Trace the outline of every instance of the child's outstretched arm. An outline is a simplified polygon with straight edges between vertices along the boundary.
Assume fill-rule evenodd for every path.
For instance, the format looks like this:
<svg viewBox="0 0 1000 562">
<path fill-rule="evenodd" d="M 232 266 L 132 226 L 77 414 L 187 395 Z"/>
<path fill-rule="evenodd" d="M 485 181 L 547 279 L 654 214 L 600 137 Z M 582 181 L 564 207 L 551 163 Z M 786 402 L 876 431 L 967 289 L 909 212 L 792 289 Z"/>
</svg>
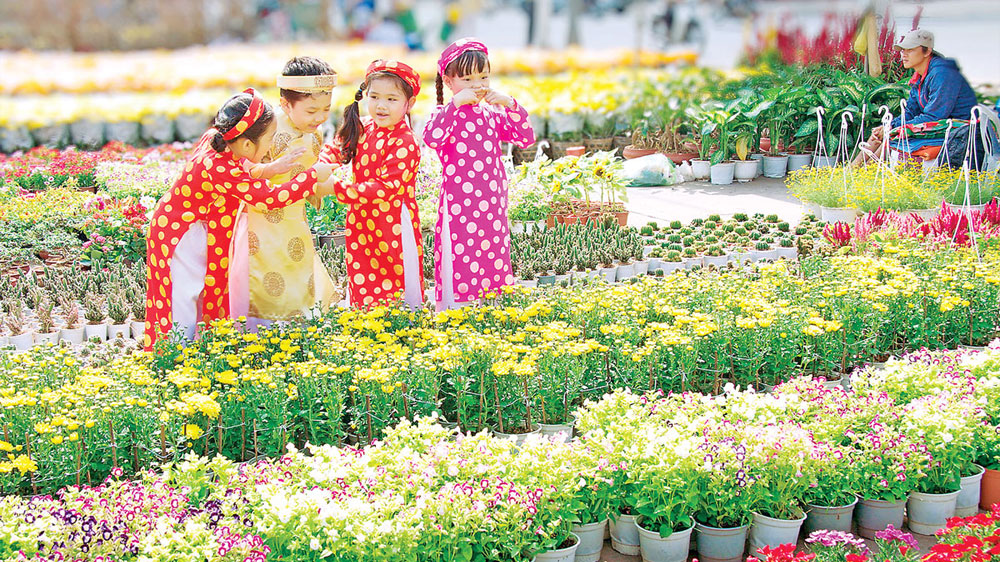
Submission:
<svg viewBox="0 0 1000 562">
<path fill-rule="evenodd" d="M 355 183 L 334 182 L 334 196 L 340 203 L 349 204 L 358 204 L 387 202 L 405 194 L 406 187 L 413 179 L 419 166 L 420 158 L 420 151 L 415 142 L 407 142 L 399 139 L 392 142 L 387 149 L 387 156 L 375 174 L 378 179 Z"/>
<path fill-rule="evenodd" d="M 295 149 L 288 153 L 283 155 L 272 161 L 265 163 L 251 164 L 246 167 L 247 171 L 252 177 L 262 179 L 269 179 L 277 175 L 281 175 L 290 171 L 298 160 L 305 152 L 305 148 L 301 147 Z"/>
<path fill-rule="evenodd" d="M 343 163 L 343 158 L 339 139 L 324 145 L 318 157 L 318 162 L 338 165 Z"/>
<path fill-rule="evenodd" d="M 317 181 L 325 181 L 330 174 L 328 165 L 321 170 L 313 168 L 301 173 L 291 180 L 279 186 L 271 187 L 266 180 L 250 178 L 244 169 L 234 162 L 228 171 L 233 181 L 230 187 L 226 187 L 226 195 L 240 199 L 260 211 L 266 211 L 270 209 L 286 207 L 315 193 L 317 189 Z"/>
</svg>

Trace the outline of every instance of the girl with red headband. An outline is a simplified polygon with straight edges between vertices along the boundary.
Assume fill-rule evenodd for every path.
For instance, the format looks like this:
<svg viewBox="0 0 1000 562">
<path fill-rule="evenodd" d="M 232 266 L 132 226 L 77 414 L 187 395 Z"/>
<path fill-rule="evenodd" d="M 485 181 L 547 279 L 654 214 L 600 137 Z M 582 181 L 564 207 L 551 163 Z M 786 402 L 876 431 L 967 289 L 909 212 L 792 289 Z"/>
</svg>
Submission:
<svg viewBox="0 0 1000 562">
<path fill-rule="evenodd" d="M 197 323 L 230 317 L 228 282 L 233 231 L 240 206 L 246 204 L 260 210 L 283 208 L 316 193 L 320 196 L 331 194 L 333 185 L 329 179 L 332 166 L 325 164 L 301 172 L 285 184 L 271 188 L 266 180 L 256 179 L 246 170 L 246 162 L 257 163 L 268 153 L 276 128 L 273 110 L 252 88 L 229 99 L 216 115 L 214 125 L 199 140 L 179 178 L 157 204 L 147 237 L 147 308 L 144 347 L 150 351 L 159 337 L 171 331 L 176 323 L 185 339 L 193 339 Z"/>
<path fill-rule="evenodd" d="M 435 273 L 437 310 L 444 310 L 477 300 L 484 291 L 513 284 L 507 211 L 508 197 L 506 172 L 502 161 L 501 142 L 511 142 L 523 148 L 534 143 L 534 134 L 527 111 L 511 97 L 490 88 L 490 70 L 487 47 L 475 39 L 461 39 L 447 47 L 438 61 L 437 92 L 438 106 L 429 119 L 423 137 L 425 143 L 438 152 L 443 168 L 443 182 L 439 203 L 435 242 Z M 447 106 L 443 102 L 443 85 L 452 90 L 453 96 Z"/>
<path fill-rule="evenodd" d="M 346 226 L 346 260 L 350 305 L 364 307 L 394 300 L 399 293 L 410 307 L 418 307 L 423 301 L 422 253 L 418 212 L 415 194 L 416 176 L 420 160 L 420 151 L 406 118 L 420 90 L 420 77 L 412 68 L 398 61 L 376 60 L 368 67 L 365 78 L 355 95 L 355 101 L 345 108 L 343 123 L 338 132 L 335 146 L 328 147 L 321 160 L 337 163 L 352 163 L 354 183 L 334 182 L 334 196 L 348 207 Z M 362 120 L 359 111 L 359 103 L 365 98 L 368 116 Z"/>
</svg>

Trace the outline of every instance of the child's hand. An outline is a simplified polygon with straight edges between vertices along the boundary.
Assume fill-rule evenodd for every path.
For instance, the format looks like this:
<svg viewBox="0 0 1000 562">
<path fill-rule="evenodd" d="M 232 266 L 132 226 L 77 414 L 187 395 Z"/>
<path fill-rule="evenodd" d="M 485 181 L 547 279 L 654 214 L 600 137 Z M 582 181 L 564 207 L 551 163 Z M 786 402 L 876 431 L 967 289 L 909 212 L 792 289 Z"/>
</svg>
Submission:
<svg viewBox="0 0 1000 562">
<path fill-rule="evenodd" d="M 339 184 L 333 177 L 328 177 L 327 179 L 321 182 L 316 185 L 315 195 L 321 199 L 324 197 L 334 195 L 336 189 Z"/>
<path fill-rule="evenodd" d="M 467 88 L 460 91 L 453 96 L 452 100 L 455 106 L 459 107 L 463 105 L 475 105 L 481 100 L 475 89 Z"/>
<path fill-rule="evenodd" d="M 336 166 L 332 164 L 318 163 L 313 166 L 317 175 L 317 179 L 319 183 L 325 183 L 330 176 L 333 170 Z"/>
<path fill-rule="evenodd" d="M 515 103 L 513 98 L 497 91 L 490 89 L 486 94 L 485 98 L 486 102 L 492 105 L 502 106 L 509 108 L 513 108 Z"/>
<path fill-rule="evenodd" d="M 299 147 L 284 155 L 277 160 L 267 164 L 265 175 L 268 177 L 272 177 L 287 173 L 293 168 L 298 160 L 305 152 L 306 147 Z"/>
</svg>

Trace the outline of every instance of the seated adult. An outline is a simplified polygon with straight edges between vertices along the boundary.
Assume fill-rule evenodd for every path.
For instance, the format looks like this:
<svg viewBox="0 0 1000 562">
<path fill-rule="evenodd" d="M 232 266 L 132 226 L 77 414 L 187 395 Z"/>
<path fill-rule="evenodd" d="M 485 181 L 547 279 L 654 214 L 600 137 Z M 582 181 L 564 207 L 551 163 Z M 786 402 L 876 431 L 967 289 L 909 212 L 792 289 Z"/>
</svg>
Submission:
<svg viewBox="0 0 1000 562">
<path fill-rule="evenodd" d="M 889 141 L 892 148 L 902 151 L 912 159 L 928 161 L 938 159 L 939 164 L 960 166 L 968 139 L 968 122 L 971 110 L 977 103 L 975 93 L 953 59 L 945 58 L 934 50 L 934 36 L 929 30 L 916 29 L 907 33 L 893 47 L 899 52 L 904 68 L 915 70 L 909 83 L 911 88 L 905 109 L 905 115 L 897 117 L 892 121 Z M 867 144 L 870 150 L 877 152 L 887 133 L 880 125 L 873 130 Z M 949 119 L 953 120 L 946 152 L 949 158 L 937 158 L 942 151 Z M 905 139 L 901 127 L 904 122 L 905 117 Z"/>
</svg>

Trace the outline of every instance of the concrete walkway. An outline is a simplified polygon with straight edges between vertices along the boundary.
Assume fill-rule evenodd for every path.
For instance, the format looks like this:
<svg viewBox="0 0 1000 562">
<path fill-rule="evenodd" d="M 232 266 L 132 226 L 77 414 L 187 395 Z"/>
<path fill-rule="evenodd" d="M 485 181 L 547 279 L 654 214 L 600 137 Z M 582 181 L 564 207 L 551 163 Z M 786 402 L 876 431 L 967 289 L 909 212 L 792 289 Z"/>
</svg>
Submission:
<svg viewBox="0 0 1000 562">
<path fill-rule="evenodd" d="M 705 218 L 711 214 L 718 214 L 725 218 L 739 212 L 750 214 L 757 213 L 776 214 L 784 220 L 794 224 L 801 219 L 804 209 L 797 200 L 788 193 L 783 180 L 760 177 L 748 183 L 719 186 L 703 181 L 688 182 L 673 186 L 628 188 L 626 208 L 629 212 L 629 225 L 638 227 L 652 221 L 662 224 L 675 220 L 686 222 L 696 218 Z"/>
</svg>

